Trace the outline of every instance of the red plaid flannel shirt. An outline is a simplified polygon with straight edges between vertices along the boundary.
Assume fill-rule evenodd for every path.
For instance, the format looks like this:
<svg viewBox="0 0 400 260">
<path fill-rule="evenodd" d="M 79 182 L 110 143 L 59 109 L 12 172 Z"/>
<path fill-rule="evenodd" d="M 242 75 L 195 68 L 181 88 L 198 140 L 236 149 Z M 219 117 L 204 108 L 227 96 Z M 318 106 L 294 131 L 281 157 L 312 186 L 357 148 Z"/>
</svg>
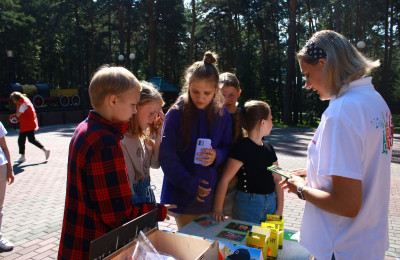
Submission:
<svg viewBox="0 0 400 260">
<path fill-rule="evenodd" d="M 59 249 L 58 259 L 89 259 L 90 241 L 95 239 L 131 220 L 158 207 L 159 208 L 157 220 L 164 220 L 166 215 L 166 207 L 161 204 L 142 204 L 138 206 L 132 206 L 130 186 L 122 150 L 119 143 L 129 123 L 114 124 L 104 119 L 94 111 L 90 111 L 88 118 L 77 127 L 71 141 L 69 149 L 68 172 L 66 197 L 63 224 Z"/>
</svg>

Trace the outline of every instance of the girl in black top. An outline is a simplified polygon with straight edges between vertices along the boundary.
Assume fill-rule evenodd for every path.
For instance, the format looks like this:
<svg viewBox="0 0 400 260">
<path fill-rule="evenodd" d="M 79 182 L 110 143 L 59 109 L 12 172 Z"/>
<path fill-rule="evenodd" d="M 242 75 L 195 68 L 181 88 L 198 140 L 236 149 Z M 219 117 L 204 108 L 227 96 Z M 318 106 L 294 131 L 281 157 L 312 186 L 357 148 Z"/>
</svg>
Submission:
<svg viewBox="0 0 400 260">
<path fill-rule="evenodd" d="M 247 133 L 246 137 L 238 141 L 230 153 L 225 169 L 217 187 L 214 203 L 213 218 L 217 221 L 223 221 L 224 219 L 222 208 L 228 184 L 232 178 L 236 175 L 239 180 L 236 187 L 237 191 L 233 207 L 233 218 L 258 224 L 266 220 L 266 214 L 282 215 L 283 207 L 283 193 L 278 184 L 281 180 L 280 176 L 267 170 L 267 167 L 278 164 L 277 158 L 274 149 L 271 144 L 262 140 L 263 136 L 269 135 L 273 125 L 271 112 L 268 104 L 261 101 L 247 101 L 242 112 L 242 124 Z"/>
</svg>

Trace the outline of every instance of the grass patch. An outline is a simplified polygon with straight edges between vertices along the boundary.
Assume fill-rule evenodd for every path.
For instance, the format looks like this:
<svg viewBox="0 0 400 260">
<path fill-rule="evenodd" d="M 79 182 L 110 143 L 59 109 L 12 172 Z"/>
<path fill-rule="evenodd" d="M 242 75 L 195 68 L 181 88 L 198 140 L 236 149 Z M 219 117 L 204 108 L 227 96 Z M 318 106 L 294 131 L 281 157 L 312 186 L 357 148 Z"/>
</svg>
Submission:
<svg viewBox="0 0 400 260">
<path fill-rule="evenodd" d="M 282 122 L 273 122 L 273 126 L 276 127 L 289 127 L 306 128 L 312 128 L 316 129 L 318 127 L 319 121 L 318 121 L 316 125 L 299 124 L 297 125 L 289 125 Z"/>
<path fill-rule="evenodd" d="M 300 124 L 296 126 L 294 125 L 288 125 L 281 122 L 274 121 L 274 127 L 295 127 L 308 128 L 312 128 L 316 129 L 317 128 L 319 123 L 320 123 L 320 120 L 317 120 L 316 124 L 314 125 Z M 394 132 L 398 134 L 400 134 L 400 115 L 392 115 L 394 128 Z"/>
<path fill-rule="evenodd" d="M 286 124 L 282 121 L 283 122 L 275 121 L 274 119 L 273 123 L 274 127 L 290 127 L 307 128 L 311 128 L 316 129 L 318 126 L 320 122 L 320 118 L 318 118 L 315 122 L 314 124 L 307 124 L 305 119 L 304 121 L 303 119 L 303 124 L 294 125 L 290 125 Z"/>
<path fill-rule="evenodd" d="M 394 132 L 396 133 L 400 133 L 400 115 L 392 115 L 394 128 Z"/>
</svg>

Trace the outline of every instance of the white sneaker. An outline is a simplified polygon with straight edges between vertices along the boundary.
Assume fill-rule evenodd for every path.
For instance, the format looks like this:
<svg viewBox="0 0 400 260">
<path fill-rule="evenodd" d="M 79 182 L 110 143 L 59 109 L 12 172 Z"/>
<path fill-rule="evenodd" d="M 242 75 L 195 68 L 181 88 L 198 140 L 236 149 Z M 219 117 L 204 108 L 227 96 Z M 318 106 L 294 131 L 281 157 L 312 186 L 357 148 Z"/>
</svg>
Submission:
<svg viewBox="0 0 400 260">
<path fill-rule="evenodd" d="M 13 250 L 14 245 L 6 239 L 3 237 L 1 237 L 0 240 L 0 249 L 2 249 L 4 251 L 9 251 Z"/>
<path fill-rule="evenodd" d="M 47 161 L 50 155 L 50 150 L 45 150 L 44 153 L 45 153 L 45 157 L 46 161 Z"/>
<path fill-rule="evenodd" d="M 27 160 L 23 157 L 21 157 L 17 160 L 13 162 L 19 163 L 22 163 L 26 161 Z"/>
</svg>

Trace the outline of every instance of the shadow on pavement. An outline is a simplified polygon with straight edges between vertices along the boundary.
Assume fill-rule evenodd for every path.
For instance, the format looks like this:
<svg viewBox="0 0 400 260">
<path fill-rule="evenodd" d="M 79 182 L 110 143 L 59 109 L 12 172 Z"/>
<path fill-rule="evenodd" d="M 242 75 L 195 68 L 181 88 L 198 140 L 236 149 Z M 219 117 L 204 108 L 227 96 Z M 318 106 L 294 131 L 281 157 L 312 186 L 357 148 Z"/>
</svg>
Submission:
<svg viewBox="0 0 400 260">
<path fill-rule="evenodd" d="M 55 125 L 40 127 L 38 131 L 35 132 L 35 134 L 53 133 L 57 133 L 61 135 L 68 135 L 72 136 L 78 124 L 68 124 L 64 125 Z M 7 136 L 18 136 L 19 134 L 19 129 L 7 129 L 8 133 Z"/>
<path fill-rule="evenodd" d="M 315 129 L 307 128 L 273 128 L 270 135 L 263 138 L 272 144 L 276 152 L 284 153 L 291 156 L 298 157 L 306 157 L 308 144 L 314 135 Z"/>
<path fill-rule="evenodd" d="M 5 252 L 3 253 L 8 252 L 14 251 L 12 250 L 14 249 L 10 250 L 6 250 L 0 249 L 0 253 L 1 253 Z"/>
<path fill-rule="evenodd" d="M 19 164 L 15 164 L 13 165 L 13 169 L 14 175 L 18 175 L 19 173 L 24 172 L 25 169 L 24 168 L 32 166 L 42 165 L 43 164 L 47 164 L 47 161 L 44 161 L 44 162 L 32 164 L 24 164 L 26 163 Z"/>
</svg>

